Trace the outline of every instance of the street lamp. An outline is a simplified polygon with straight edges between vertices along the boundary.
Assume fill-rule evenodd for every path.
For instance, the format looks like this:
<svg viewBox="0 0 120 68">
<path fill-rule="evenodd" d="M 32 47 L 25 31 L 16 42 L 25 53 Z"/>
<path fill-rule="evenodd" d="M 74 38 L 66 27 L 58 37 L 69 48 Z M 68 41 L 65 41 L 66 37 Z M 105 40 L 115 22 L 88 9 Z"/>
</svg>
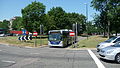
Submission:
<svg viewBox="0 0 120 68">
<path fill-rule="evenodd" d="M 108 38 L 110 38 L 110 22 L 108 17 L 109 9 L 107 11 L 107 16 L 108 28 Z M 109 3 L 109 1 L 107 1 L 107 6 Z M 109 7 L 110 6 L 106 7 L 109 8 Z"/>
<path fill-rule="evenodd" d="M 87 28 L 86 26 L 87 32 L 87 40 L 88 38 L 88 24 L 87 26 L 88 18 L 88 4 L 87 3 L 83 3 L 86 5 L 86 24 Z"/>
<path fill-rule="evenodd" d="M 77 37 L 78 33 L 77 28 L 78 30 L 77 24 L 78 26 L 77 22 L 73 24 L 72 27 L 72 28 L 75 33 L 75 38 L 76 40 L 74 41 L 77 41 Z"/>
<path fill-rule="evenodd" d="M 108 21 L 108 38 L 110 38 L 110 21 Z"/>
<path fill-rule="evenodd" d="M 78 33 L 77 28 L 77 21 L 76 24 L 76 43 L 77 41 L 77 31 Z"/>
<path fill-rule="evenodd" d="M 83 3 L 86 5 L 86 23 L 88 20 L 88 4 L 87 3 Z"/>
</svg>

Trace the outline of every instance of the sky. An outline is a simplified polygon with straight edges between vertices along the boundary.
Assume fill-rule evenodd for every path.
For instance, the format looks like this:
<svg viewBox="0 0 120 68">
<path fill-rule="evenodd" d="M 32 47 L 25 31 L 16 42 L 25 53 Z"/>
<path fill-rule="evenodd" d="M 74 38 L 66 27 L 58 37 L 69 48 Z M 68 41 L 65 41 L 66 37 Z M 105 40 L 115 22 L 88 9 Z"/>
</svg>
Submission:
<svg viewBox="0 0 120 68">
<path fill-rule="evenodd" d="M 67 12 L 73 13 L 71 12 L 73 12 L 85 15 L 86 17 L 86 7 L 85 2 L 88 6 L 88 19 L 89 21 L 93 20 L 94 14 L 96 13 L 100 13 L 98 12 L 94 9 L 92 8 L 94 7 L 90 7 L 91 3 L 92 0 L 37 0 L 35 1 L 43 3 L 46 7 L 46 13 L 53 7 L 61 7 Z M 28 4 L 32 4 L 30 3 L 36 0 L 0 0 L 0 21 L 4 20 L 5 19 L 9 20 L 15 16 L 22 16 L 21 11 L 21 9 L 25 8 Z"/>
</svg>

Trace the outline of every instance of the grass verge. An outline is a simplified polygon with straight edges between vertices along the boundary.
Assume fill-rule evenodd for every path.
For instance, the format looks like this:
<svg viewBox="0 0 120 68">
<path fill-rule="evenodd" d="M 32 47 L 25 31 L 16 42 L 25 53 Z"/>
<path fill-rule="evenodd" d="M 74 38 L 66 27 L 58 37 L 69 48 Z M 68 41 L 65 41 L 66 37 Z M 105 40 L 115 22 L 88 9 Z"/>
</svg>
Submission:
<svg viewBox="0 0 120 68">
<path fill-rule="evenodd" d="M 25 41 L 21 41 L 17 39 L 19 38 L 16 36 L 10 36 L 6 37 L 0 37 L 0 42 L 1 44 L 5 44 L 17 46 L 26 46 L 35 47 L 43 46 L 47 45 L 48 41 L 48 39 L 46 38 L 42 39 L 35 39 Z M 35 45 L 34 41 L 35 43 L 35 40 L 36 40 L 36 46 Z"/>
<path fill-rule="evenodd" d="M 96 45 L 100 44 L 99 43 L 104 41 L 108 39 L 109 38 L 105 38 L 100 36 L 92 36 L 87 39 L 82 40 L 77 43 L 76 46 L 78 48 L 96 48 Z M 71 48 L 73 48 L 72 45 Z"/>
</svg>

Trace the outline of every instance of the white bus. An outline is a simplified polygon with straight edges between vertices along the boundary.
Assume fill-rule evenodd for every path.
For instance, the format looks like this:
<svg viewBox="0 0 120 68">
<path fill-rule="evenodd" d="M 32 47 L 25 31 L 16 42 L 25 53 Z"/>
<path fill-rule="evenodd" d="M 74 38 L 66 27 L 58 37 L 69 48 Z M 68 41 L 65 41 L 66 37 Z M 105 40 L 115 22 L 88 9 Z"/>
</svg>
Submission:
<svg viewBox="0 0 120 68">
<path fill-rule="evenodd" d="M 48 44 L 50 47 L 55 46 L 64 47 L 69 45 L 67 44 L 72 44 L 74 41 L 74 37 L 69 36 L 69 33 L 73 31 L 71 30 L 66 29 L 62 30 L 52 30 L 48 32 L 49 36 L 48 34 Z"/>
</svg>

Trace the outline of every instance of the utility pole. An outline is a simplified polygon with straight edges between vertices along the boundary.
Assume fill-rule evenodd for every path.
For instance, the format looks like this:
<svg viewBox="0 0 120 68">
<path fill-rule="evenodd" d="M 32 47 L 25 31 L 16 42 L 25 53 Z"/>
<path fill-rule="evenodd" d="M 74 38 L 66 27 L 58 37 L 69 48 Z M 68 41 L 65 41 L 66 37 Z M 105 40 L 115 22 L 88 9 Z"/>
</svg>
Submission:
<svg viewBox="0 0 120 68">
<path fill-rule="evenodd" d="M 77 40 L 77 31 L 78 33 L 77 28 L 77 21 L 76 24 L 76 42 Z"/>
<path fill-rule="evenodd" d="M 72 25 L 72 30 L 75 31 L 74 26 L 75 28 L 75 24 Z"/>
<path fill-rule="evenodd" d="M 40 25 L 40 36 L 42 34 L 42 30 L 41 29 L 42 25 Z"/>
<path fill-rule="evenodd" d="M 74 46 L 73 44 L 75 44 L 75 37 L 77 35 L 74 35 L 74 37 L 72 37 L 72 46 L 75 48 L 75 45 Z M 73 24 L 72 27 L 73 32 L 77 33 L 76 32 L 75 29 L 75 25 L 77 24 Z"/>
<path fill-rule="evenodd" d="M 86 7 L 86 24 L 87 36 L 87 40 L 88 38 L 88 23 L 87 25 L 88 19 L 88 5 L 89 4 L 85 3 Z"/>
<path fill-rule="evenodd" d="M 40 44 L 42 47 L 42 41 L 41 37 L 42 31 L 42 25 L 40 23 Z"/>
<path fill-rule="evenodd" d="M 108 38 L 110 38 L 110 21 L 108 21 Z"/>
<path fill-rule="evenodd" d="M 110 22 L 108 16 L 109 10 L 109 6 L 108 6 L 107 5 L 107 18 L 108 26 L 108 38 L 110 38 Z M 108 5 L 109 2 L 109 0 L 107 2 L 107 4 Z"/>
</svg>

